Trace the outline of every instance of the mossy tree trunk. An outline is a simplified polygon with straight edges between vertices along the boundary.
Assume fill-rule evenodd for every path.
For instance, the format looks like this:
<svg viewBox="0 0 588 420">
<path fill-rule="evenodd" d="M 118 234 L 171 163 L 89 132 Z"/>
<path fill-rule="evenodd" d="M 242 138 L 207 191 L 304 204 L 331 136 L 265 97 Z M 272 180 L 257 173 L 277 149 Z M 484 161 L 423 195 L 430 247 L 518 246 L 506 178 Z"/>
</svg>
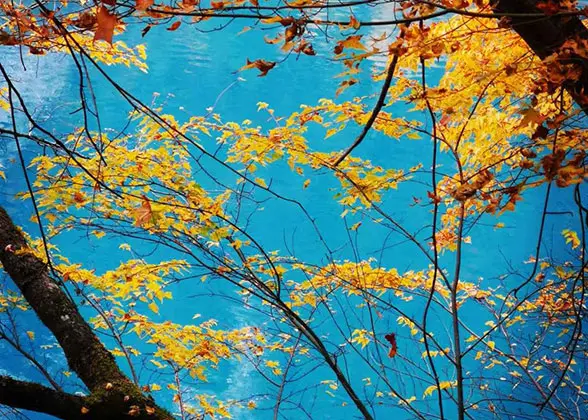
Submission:
<svg viewBox="0 0 588 420">
<path fill-rule="evenodd" d="M 81 315 L 76 305 L 56 282 L 49 275 L 47 264 L 30 252 L 22 232 L 14 224 L 5 210 L 0 206 L 0 262 L 44 325 L 53 333 L 64 352 L 70 369 L 76 373 L 90 391 L 90 396 L 80 397 L 55 390 L 39 384 L 19 381 L 6 376 L 0 376 L 0 403 L 12 407 L 42 412 L 64 418 L 124 418 L 167 419 L 172 417 L 169 413 L 157 406 L 151 398 L 143 394 L 137 385 L 130 381 L 119 368 L 112 355 L 104 346 Z"/>
</svg>

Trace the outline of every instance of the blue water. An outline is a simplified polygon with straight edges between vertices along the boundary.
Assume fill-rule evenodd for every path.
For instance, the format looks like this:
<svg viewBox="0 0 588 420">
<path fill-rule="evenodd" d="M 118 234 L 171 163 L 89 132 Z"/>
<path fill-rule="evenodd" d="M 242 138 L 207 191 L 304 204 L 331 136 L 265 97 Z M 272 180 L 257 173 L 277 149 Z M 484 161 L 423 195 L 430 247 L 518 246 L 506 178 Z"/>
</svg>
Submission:
<svg viewBox="0 0 588 420">
<path fill-rule="evenodd" d="M 278 115 L 286 115 L 297 110 L 300 104 L 315 104 L 320 97 L 332 97 L 340 80 L 332 77 L 341 71 L 341 66 L 329 59 L 332 46 L 319 36 L 313 44 L 318 56 L 287 57 L 263 42 L 256 30 L 237 35 L 243 26 L 234 24 L 220 31 L 205 33 L 183 24 L 176 33 L 155 27 L 141 40 L 139 26 L 131 25 L 121 38 L 130 44 L 141 42 L 147 46 L 149 72 L 121 67 L 106 67 L 108 74 L 141 100 L 165 105 L 165 111 L 179 116 L 204 115 L 212 104 L 225 121 L 251 120 L 256 124 L 269 127 L 273 124 L 265 113 L 256 112 L 258 101 L 268 102 Z M 351 246 L 339 205 L 331 199 L 336 184 L 327 172 L 300 177 L 291 173 L 285 165 L 278 164 L 262 174 L 281 195 L 298 200 L 314 218 L 338 260 L 376 258 L 383 267 L 396 267 L 399 271 L 424 269 L 428 264 L 415 247 L 365 220 Z M 521 263 L 534 253 L 545 191 L 540 189 L 525 196 L 515 213 L 503 216 L 504 229 L 494 229 L 497 219 L 487 216 L 471 232 L 473 244 L 465 247 L 462 278 L 475 283 L 480 277 L 490 281 L 505 273 L 506 260 L 523 273 L 530 269 Z M 79 115 L 69 115 L 76 108 L 78 75 L 68 56 L 25 57 L 26 71 L 22 67 L 17 50 L 3 49 L 0 58 L 15 78 L 31 109 L 56 133 L 64 133 L 80 123 Z M 317 264 L 328 264 L 327 251 L 301 211 L 291 204 L 274 198 L 264 204 L 264 210 L 253 214 L 248 231 L 268 250 L 279 250 L 286 255 L 292 244 L 297 258 Z M 162 305 L 160 319 L 189 324 L 194 314 L 217 319 L 221 328 L 235 328 L 258 323 L 261 328 L 273 327 L 252 310 L 221 298 L 217 294 L 231 294 L 234 290 L 226 284 L 206 284 L 190 281 L 172 285 L 174 300 Z M 195 392 L 214 394 L 221 399 L 254 399 L 261 410 L 236 410 L 235 418 L 272 418 L 273 400 L 266 394 L 275 392 L 249 364 L 223 363 L 207 384 L 191 383 Z M 287 391 L 307 390 L 292 397 L 315 418 L 341 419 L 359 416 L 341 388 L 330 397 L 321 381 L 335 378 L 319 362 L 299 357 L 304 369 L 313 368 Z M 376 164 L 406 169 L 420 162 L 430 165 L 431 146 L 428 140 L 398 142 L 372 132 L 355 152 L 357 156 L 368 157 Z M 117 248 L 124 238 L 89 239 L 82 231 L 62 236 L 58 241 L 61 251 L 72 261 L 101 272 L 114 267 L 130 255 Z M 38 227 L 30 223 L 31 203 L 14 200 L 14 194 L 26 189 L 12 143 L 4 138 L 6 145 L 1 159 L 8 179 L 0 186 L 1 204 L 32 235 L 38 235 Z M 414 196 L 424 198 L 428 187 L 415 183 L 407 183 L 386 197 L 382 207 L 394 215 L 412 231 L 418 229 L 430 217 L 428 209 L 408 206 Z M 117 131 L 125 126 L 128 106 L 98 74 L 93 75 L 93 84 L 97 95 L 102 125 Z M 367 372 L 360 358 L 352 352 L 346 355 L 347 369 L 358 392 L 365 400 L 374 398 L 376 375 Z M 411 343 L 408 333 L 396 326 L 397 313 L 384 313 L 376 328 L 383 333 L 397 331 L 399 339 L 399 354 L 418 360 L 420 355 Z M 41 380 L 37 372 L 8 350 L 0 362 L 0 372 L 31 380 Z M 405 397 L 422 396 L 423 385 L 411 386 L 411 380 L 402 371 L 407 368 L 400 358 L 385 361 L 387 373 L 406 390 Z M 311 146 L 321 150 L 338 150 L 351 143 L 359 130 L 351 127 L 339 135 L 325 141 L 318 137 L 309 139 Z M 348 317 L 350 330 L 361 327 L 366 318 L 355 314 L 358 299 L 341 298 L 339 306 L 335 305 L 337 320 Z M 56 349 L 46 351 L 51 371 L 57 374 L 71 392 L 83 390 L 78 383 L 60 374 L 65 368 L 63 356 Z M 560 248 L 560 230 L 577 222 L 570 216 L 562 215 L 548 219 L 546 241 Z M 237 73 L 247 59 L 265 58 L 281 62 L 263 79 L 254 70 Z M 407 413 L 397 408 L 397 398 L 385 397 L 382 405 L 373 405 L 379 418 L 407 418 Z M 379 85 L 364 75 L 359 84 L 349 89 L 340 99 L 377 93 Z M 573 210 L 572 190 L 556 190 L 552 195 L 553 211 Z M 36 344 L 50 344 L 52 339 L 31 314 L 25 314 L 20 321 L 37 334 Z M 430 322 L 443 343 L 450 345 L 445 328 L 449 328 L 447 316 L 436 310 L 431 313 Z M 462 310 L 464 321 L 481 329 L 488 318 L 480 319 L 481 310 L 468 303 Z M 338 332 L 329 324 L 318 323 L 318 331 L 336 342 L 341 342 Z M 436 416 L 436 399 L 432 396 L 418 406 L 425 413 Z M 305 418 L 297 406 L 284 406 L 283 418 Z M 403 309 L 420 319 L 422 301 L 404 304 Z M 454 380 L 452 369 L 438 361 L 443 380 Z M 26 155 L 29 159 L 40 151 L 37 146 L 26 144 Z M 161 391 L 159 402 L 174 410 L 165 391 Z M 452 270 L 452 254 L 445 254 L 440 262 Z M 147 384 L 151 374 L 146 367 L 140 377 Z M 151 257 L 164 259 L 171 256 L 160 250 Z M 301 189 L 306 176 L 313 179 L 308 189 Z M 466 369 L 478 369 L 470 356 Z M 372 376 L 373 386 L 364 386 L 366 376 Z M 350 225 L 362 219 L 356 215 L 346 222 Z M 425 120 L 422 114 L 412 114 L 411 118 Z M 47 418 L 29 412 L 29 418 Z M 268 359 L 286 360 L 277 354 Z M 397 111 L 402 114 L 407 111 L 400 106 Z M 5 114 L 0 123 L 7 123 Z"/>
</svg>

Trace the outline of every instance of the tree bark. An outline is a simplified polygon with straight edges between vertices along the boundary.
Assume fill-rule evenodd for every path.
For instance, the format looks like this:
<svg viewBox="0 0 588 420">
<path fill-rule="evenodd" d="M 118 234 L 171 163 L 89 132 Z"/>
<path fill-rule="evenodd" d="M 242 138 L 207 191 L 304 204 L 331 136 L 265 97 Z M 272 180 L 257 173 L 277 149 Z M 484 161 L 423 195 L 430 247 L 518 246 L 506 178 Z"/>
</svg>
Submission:
<svg viewBox="0 0 588 420">
<path fill-rule="evenodd" d="M 108 413 L 107 418 L 123 418 L 131 413 L 133 418 L 165 419 L 172 417 L 166 411 L 156 406 L 152 399 L 142 394 L 139 388 L 122 373 L 111 354 L 103 345 L 79 312 L 76 305 L 50 276 L 46 264 L 31 252 L 20 229 L 15 226 L 6 211 L 0 206 L 0 261 L 4 269 L 10 276 L 28 303 L 46 327 L 53 333 L 64 352 L 70 369 L 74 371 L 89 389 L 91 394 L 85 401 L 88 405 L 91 411 Z M 15 388 L 0 386 L 0 401 L 19 401 L 21 391 L 30 390 L 37 386 L 41 394 L 34 409 L 51 414 L 53 404 L 43 405 L 49 401 L 66 402 L 68 406 L 74 407 L 75 395 L 66 399 L 54 392 L 50 396 L 41 385 L 21 383 Z M 9 383 L 6 378 L 3 383 Z"/>
<path fill-rule="evenodd" d="M 46 413 L 57 417 L 71 419 L 79 417 L 84 406 L 84 398 L 79 396 L 69 394 L 52 389 L 39 384 L 21 381 L 5 376 L 0 376 L 0 404 L 7 405 L 11 407 Z"/>
<path fill-rule="evenodd" d="M 512 27 L 534 52 L 542 60 L 558 52 L 564 43 L 569 40 L 576 40 L 588 42 L 588 31 L 578 16 L 552 15 L 545 14 L 542 10 L 537 7 L 538 0 L 495 0 L 493 8 L 494 12 L 518 15 L 507 18 Z M 572 52 L 569 57 L 561 58 L 560 63 L 565 64 L 575 64 L 582 71 L 578 80 L 567 80 L 564 84 L 565 89 L 570 93 L 576 103 L 588 114 L 588 59 Z M 535 15 L 543 12 L 544 17 L 540 18 Z M 534 17 L 525 17 L 524 14 L 535 14 Z"/>
</svg>

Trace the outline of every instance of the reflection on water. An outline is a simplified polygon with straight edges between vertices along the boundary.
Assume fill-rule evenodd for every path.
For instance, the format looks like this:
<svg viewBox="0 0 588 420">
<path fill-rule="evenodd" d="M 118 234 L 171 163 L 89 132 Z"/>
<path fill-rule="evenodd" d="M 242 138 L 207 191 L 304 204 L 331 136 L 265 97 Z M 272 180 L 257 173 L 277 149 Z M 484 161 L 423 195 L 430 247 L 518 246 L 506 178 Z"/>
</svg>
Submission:
<svg viewBox="0 0 588 420">
<path fill-rule="evenodd" d="M 71 81 L 69 77 L 72 66 L 70 59 L 62 54 L 53 54 L 45 56 L 32 56 L 25 50 L 21 51 L 18 47 L 3 47 L 1 55 L 2 64 L 10 75 L 11 79 L 27 104 L 30 113 L 41 121 L 47 122 L 56 114 L 63 105 L 64 86 Z M 4 123 L 8 122 L 9 114 L 2 112 L 0 116 L 0 121 Z M 0 85 L 4 85 L 3 79 Z"/>
</svg>

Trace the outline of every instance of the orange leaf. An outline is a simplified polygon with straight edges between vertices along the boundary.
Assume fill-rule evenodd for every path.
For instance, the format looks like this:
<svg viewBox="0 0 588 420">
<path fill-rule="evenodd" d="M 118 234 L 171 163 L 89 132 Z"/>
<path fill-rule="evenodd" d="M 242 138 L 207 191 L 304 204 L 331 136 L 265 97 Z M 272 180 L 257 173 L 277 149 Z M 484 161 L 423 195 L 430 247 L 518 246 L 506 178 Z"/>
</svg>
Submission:
<svg viewBox="0 0 588 420">
<path fill-rule="evenodd" d="M 98 9 L 97 18 L 97 28 L 94 37 L 94 41 L 99 40 L 103 40 L 111 44 L 113 36 L 114 28 L 117 21 L 116 15 L 110 13 L 107 8 L 102 6 Z"/>
<path fill-rule="evenodd" d="M 221 1 L 217 2 L 212 1 L 211 4 L 212 8 L 216 10 L 223 9 L 224 7 L 224 2 Z"/>
<path fill-rule="evenodd" d="M 166 29 L 169 31 L 174 31 L 178 29 L 181 24 L 181 21 L 175 21 L 171 26 Z"/>
<path fill-rule="evenodd" d="M 182 7 L 185 8 L 191 8 L 195 6 L 197 2 L 196 0 L 182 0 Z"/>
<path fill-rule="evenodd" d="M 285 41 L 288 42 L 294 39 L 295 37 L 298 33 L 298 28 L 296 24 L 295 23 L 290 26 L 286 28 L 285 35 Z"/>
<path fill-rule="evenodd" d="M 262 19 L 262 22 L 268 24 L 276 23 L 280 23 L 283 26 L 288 26 L 295 22 L 294 18 L 290 16 L 286 17 L 277 16 L 273 16 L 273 17 L 265 19 Z"/>
<path fill-rule="evenodd" d="M 146 10 L 154 4 L 154 0 L 136 0 L 135 10 L 145 11 Z"/>
<path fill-rule="evenodd" d="M 88 12 L 84 12 L 79 15 L 78 19 L 73 21 L 73 24 L 79 28 L 84 29 L 91 29 L 95 26 L 96 22 L 96 16 L 92 13 Z"/>
<path fill-rule="evenodd" d="M 146 196 L 142 195 L 142 204 L 138 209 L 134 210 L 135 226 L 143 226 L 148 223 L 152 220 L 153 214 L 152 208 L 149 200 Z"/>
<path fill-rule="evenodd" d="M 336 91 L 335 95 L 337 96 L 341 94 L 344 90 L 351 86 L 352 86 L 357 83 L 357 79 L 356 79 L 350 78 L 352 79 L 342 81 L 339 86 L 339 87 Z"/>
<path fill-rule="evenodd" d="M 532 124 L 538 124 L 536 125 L 542 124 L 545 119 L 540 113 L 535 110 L 531 108 L 526 108 L 528 109 L 523 109 L 520 113 L 523 117 L 520 122 L 518 128 L 526 127 Z"/>
<path fill-rule="evenodd" d="M 276 63 L 260 59 L 253 61 L 247 60 L 247 65 L 243 66 L 240 71 L 249 69 L 256 68 L 261 72 L 257 77 L 262 77 L 267 75 L 268 71 L 274 67 Z"/>
<path fill-rule="evenodd" d="M 392 358 L 397 354 L 397 349 L 396 334 L 392 333 L 390 334 L 385 335 L 385 339 L 390 343 L 391 347 L 388 354 L 389 357 Z"/>
<path fill-rule="evenodd" d="M 357 20 L 353 14 L 350 15 L 349 23 L 347 24 L 340 24 L 340 28 L 343 30 L 348 29 L 353 29 L 357 30 L 359 29 L 361 25 L 359 21 Z"/>
<path fill-rule="evenodd" d="M 427 194 L 427 196 L 435 203 L 433 204 L 438 204 L 441 202 L 441 198 L 433 193 L 433 192 L 428 191 Z"/>
<path fill-rule="evenodd" d="M 353 35 L 348 37 L 344 40 L 338 42 L 334 50 L 335 54 L 340 54 L 345 48 L 349 49 L 362 50 L 368 50 L 360 41 L 363 35 Z"/>
<path fill-rule="evenodd" d="M 312 56 L 316 55 L 316 53 L 313 48 L 312 44 L 307 43 L 306 41 L 302 40 L 298 46 L 294 49 L 295 52 L 300 53 L 300 52 L 305 54 L 308 55 Z"/>
<path fill-rule="evenodd" d="M 74 195 L 74 201 L 78 203 L 83 203 L 85 200 L 85 195 L 80 192 L 75 192 Z"/>
<path fill-rule="evenodd" d="M 275 38 L 269 38 L 266 36 L 264 37 L 264 41 L 269 44 L 276 44 L 280 42 L 283 38 L 283 34 L 277 34 L 279 35 Z"/>
</svg>

